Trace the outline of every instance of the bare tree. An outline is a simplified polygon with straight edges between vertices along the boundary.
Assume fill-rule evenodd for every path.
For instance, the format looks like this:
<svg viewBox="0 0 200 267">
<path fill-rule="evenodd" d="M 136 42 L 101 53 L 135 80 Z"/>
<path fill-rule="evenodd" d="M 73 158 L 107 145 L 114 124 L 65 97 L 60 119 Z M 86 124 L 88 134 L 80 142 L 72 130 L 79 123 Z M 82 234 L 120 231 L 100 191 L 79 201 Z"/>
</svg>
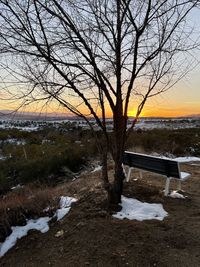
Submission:
<svg viewBox="0 0 200 267">
<path fill-rule="evenodd" d="M 94 118 L 103 135 L 103 140 L 96 140 L 102 159 L 102 177 L 110 204 L 118 204 L 121 200 L 124 175 L 122 167 L 123 155 L 126 141 L 130 131 L 134 126 L 146 102 L 150 98 L 167 90 L 185 74 L 191 62 L 186 61 L 187 56 L 196 44 L 191 39 L 191 28 L 187 26 L 187 16 L 200 1 L 192 0 L 74 0 L 0 0 L 0 52 L 2 57 L 1 66 L 9 72 L 16 81 L 21 81 L 20 90 L 6 88 L 14 97 L 22 100 L 23 105 L 36 101 L 56 101 L 73 113 L 85 119 L 92 128 L 89 116 Z M 106 112 L 109 107 L 113 117 L 113 135 L 108 134 L 106 120 Z M 109 151 L 114 161 L 114 179 L 109 180 L 107 165 L 108 155 Z M 136 115 L 130 128 L 127 127 L 129 105 L 136 107 Z"/>
</svg>

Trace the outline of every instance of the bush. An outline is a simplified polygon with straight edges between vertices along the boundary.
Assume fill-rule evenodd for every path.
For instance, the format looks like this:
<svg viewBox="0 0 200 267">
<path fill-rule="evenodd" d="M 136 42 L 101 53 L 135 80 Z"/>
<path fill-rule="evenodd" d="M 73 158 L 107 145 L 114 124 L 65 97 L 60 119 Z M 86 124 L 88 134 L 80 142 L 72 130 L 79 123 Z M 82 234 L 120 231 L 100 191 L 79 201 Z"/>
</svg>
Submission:
<svg viewBox="0 0 200 267">
<path fill-rule="evenodd" d="M 4 171 L 1 170 L 0 173 L 0 195 L 4 193 L 5 192 L 9 191 L 11 186 L 12 186 L 12 181 L 7 178 Z"/>
<path fill-rule="evenodd" d="M 54 185 L 61 180 L 73 178 L 73 173 L 70 177 L 70 172 L 77 172 L 81 170 L 82 166 L 86 164 L 88 159 L 94 159 L 98 152 L 92 132 L 89 130 L 80 130 L 75 129 L 71 131 L 61 132 L 60 129 L 55 129 L 50 127 L 40 131 L 30 133 L 26 132 L 22 132 L 16 129 L 4 130 L 0 133 L 0 137 L 4 140 L 11 138 L 22 139 L 26 141 L 25 145 L 6 144 L 6 142 L 1 142 L 1 154 L 8 159 L 0 161 L 0 194 L 7 191 L 10 187 L 19 183 L 40 182 Z M 128 140 L 126 149 L 132 149 L 136 151 L 139 147 L 141 151 L 145 151 L 149 153 L 155 152 L 160 153 L 170 153 L 178 156 L 186 154 L 200 156 L 200 131 L 198 127 L 193 129 L 170 130 L 162 129 L 155 129 L 146 131 L 140 130 L 136 130 L 132 132 Z M 103 139 L 101 132 L 95 132 L 99 139 Z M 109 133 L 109 138 L 112 140 L 113 133 Z"/>
<path fill-rule="evenodd" d="M 21 183 L 25 184 L 31 182 L 38 182 L 50 184 L 55 185 L 60 176 L 65 179 L 69 179 L 74 177 L 72 173 L 71 178 L 68 171 L 67 176 L 64 170 L 63 172 L 63 168 L 66 167 L 72 172 L 78 172 L 84 164 L 86 164 L 87 157 L 83 149 L 78 146 L 79 145 L 74 144 L 73 148 L 66 148 L 62 146 L 48 145 L 40 146 L 34 144 L 30 145 L 26 145 L 27 160 L 25 158 L 23 152 L 22 147 L 17 147 L 13 148 L 12 153 L 12 157 L 0 162 L 0 193 L 7 191 L 11 185 L 15 185 Z"/>
<path fill-rule="evenodd" d="M 127 148 L 131 148 L 135 149 L 140 146 L 145 152 L 170 153 L 179 156 L 187 154 L 190 155 L 196 155 L 196 156 L 200 155 L 200 141 L 199 143 L 200 132 L 199 128 L 194 128 L 192 129 L 182 129 L 176 130 L 160 129 L 156 129 L 145 131 L 133 131 L 131 134 L 129 139 L 127 143 Z"/>
<path fill-rule="evenodd" d="M 3 198 L 5 199 L 0 199 L 0 242 L 3 242 L 7 236 L 11 233 L 11 226 L 20 225 L 26 225 L 26 219 L 30 219 L 45 216 L 52 216 L 57 208 L 58 208 L 59 192 L 58 192 L 52 188 L 42 187 L 34 187 L 26 186 L 28 187 L 21 188 L 15 191 L 9 193 Z"/>
</svg>

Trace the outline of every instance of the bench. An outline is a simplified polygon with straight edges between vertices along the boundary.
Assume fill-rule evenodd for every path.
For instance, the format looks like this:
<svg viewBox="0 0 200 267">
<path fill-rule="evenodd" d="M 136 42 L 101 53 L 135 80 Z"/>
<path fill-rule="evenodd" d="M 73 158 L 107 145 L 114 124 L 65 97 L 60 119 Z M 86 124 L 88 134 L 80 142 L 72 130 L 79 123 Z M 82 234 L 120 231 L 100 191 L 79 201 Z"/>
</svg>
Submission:
<svg viewBox="0 0 200 267">
<path fill-rule="evenodd" d="M 123 157 L 123 167 L 127 183 L 129 181 L 131 173 L 131 171 L 135 168 L 155 173 L 160 174 L 166 177 L 166 182 L 165 187 L 164 194 L 166 197 L 169 193 L 170 180 L 173 178 L 178 180 L 179 181 L 178 186 L 178 190 L 181 190 L 181 182 L 186 180 L 187 179 L 191 176 L 189 173 L 181 172 L 180 169 L 179 162 L 176 161 L 172 159 L 167 159 L 138 153 L 128 152 L 130 151 L 125 151 Z M 124 165 L 128 166 L 128 175 L 126 172 Z"/>
</svg>

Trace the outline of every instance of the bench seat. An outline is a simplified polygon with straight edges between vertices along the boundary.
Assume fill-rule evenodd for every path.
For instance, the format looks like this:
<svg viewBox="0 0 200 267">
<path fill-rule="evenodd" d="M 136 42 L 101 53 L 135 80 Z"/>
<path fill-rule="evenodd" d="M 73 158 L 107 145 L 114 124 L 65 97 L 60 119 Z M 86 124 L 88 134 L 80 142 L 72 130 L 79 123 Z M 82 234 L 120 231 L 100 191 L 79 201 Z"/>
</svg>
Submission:
<svg viewBox="0 0 200 267">
<path fill-rule="evenodd" d="M 181 172 L 180 169 L 179 162 L 176 161 L 172 159 L 161 158 L 143 154 L 130 152 L 125 150 L 123 160 L 123 165 L 125 165 L 129 168 L 127 174 L 125 168 L 124 169 L 126 180 L 128 182 L 130 178 L 131 173 L 134 168 L 139 169 L 146 171 L 148 171 L 162 175 L 166 177 L 165 191 L 164 195 L 166 196 L 169 194 L 169 190 L 170 180 L 174 179 L 178 180 L 178 190 L 181 190 L 181 182 L 182 182 L 188 179 L 191 175 L 191 174 L 185 172 Z"/>
</svg>

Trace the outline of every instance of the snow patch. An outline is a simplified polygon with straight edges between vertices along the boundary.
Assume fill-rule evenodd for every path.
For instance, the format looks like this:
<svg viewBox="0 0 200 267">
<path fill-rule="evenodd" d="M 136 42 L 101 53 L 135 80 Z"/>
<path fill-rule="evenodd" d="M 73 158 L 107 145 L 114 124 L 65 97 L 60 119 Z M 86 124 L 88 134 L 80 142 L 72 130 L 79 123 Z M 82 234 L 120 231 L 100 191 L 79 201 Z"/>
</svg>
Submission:
<svg viewBox="0 0 200 267">
<path fill-rule="evenodd" d="M 56 213 L 57 221 L 61 220 L 70 210 L 72 208 L 69 207 L 67 208 L 58 209 Z"/>
<path fill-rule="evenodd" d="M 191 175 L 191 174 L 184 172 L 179 173 L 181 174 L 181 180 L 184 181 L 190 177 Z"/>
<path fill-rule="evenodd" d="M 48 222 L 53 218 L 51 217 L 42 217 L 40 218 L 35 220 L 31 219 L 32 220 L 27 220 L 27 224 L 24 226 L 19 226 L 11 227 L 12 232 L 6 239 L 3 243 L 0 243 L 0 257 L 4 256 L 7 251 L 12 248 L 16 244 L 17 240 L 22 238 L 22 237 L 26 236 L 29 230 L 37 230 L 43 233 L 48 232 L 49 228 Z M 71 208 L 71 204 L 77 201 L 77 199 L 71 197 L 67 197 L 61 196 L 59 205 L 60 207 L 55 213 L 53 217 L 57 216 L 57 221 L 61 220 L 69 211 Z"/>
<path fill-rule="evenodd" d="M 185 199 L 185 196 L 181 194 L 176 191 L 172 191 L 169 195 L 169 197 L 174 198 Z"/>
<path fill-rule="evenodd" d="M 16 126 L 7 124 L 8 125 L 0 125 L 0 129 L 18 129 L 18 130 L 30 132 L 39 130 L 39 127 L 37 126 L 24 127 L 20 126 Z"/>
<path fill-rule="evenodd" d="M 24 186 L 20 184 L 17 185 L 12 187 L 11 186 L 11 190 L 15 190 L 21 188 L 25 187 Z"/>
<path fill-rule="evenodd" d="M 71 206 L 71 204 L 77 201 L 77 199 L 71 197 L 67 197 L 61 196 L 59 204 L 60 206 L 60 208 L 65 208 Z"/>
<path fill-rule="evenodd" d="M 98 165 L 100 166 L 96 166 L 94 170 L 93 169 L 92 173 L 99 171 L 101 171 L 102 167 L 103 166 Z"/>
<path fill-rule="evenodd" d="M 60 204 L 59 202 L 60 208 L 56 211 L 57 221 L 58 221 L 62 219 L 70 210 L 71 208 L 71 204 L 77 201 L 77 199 L 69 197 L 64 197 L 63 195 L 60 199 Z"/>
<path fill-rule="evenodd" d="M 200 158 L 198 157 L 187 156 L 185 157 L 176 157 L 171 154 L 168 156 L 159 155 L 156 153 L 151 154 L 153 155 L 147 155 L 150 156 L 158 158 L 167 159 L 175 161 L 181 163 L 197 162 L 199 162 L 200 160 Z M 140 155 L 144 155 L 146 154 L 142 154 Z"/>
<path fill-rule="evenodd" d="M 189 157 L 191 156 L 185 157 L 175 157 L 172 155 L 168 156 L 170 157 L 166 156 L 160 156 L 155 153 L 154 152 L 153 156 L 159 158 L 172 160 L 180 163 L 184 163 L 195 162 L 199 162 L 200 160 L 200 158 L 198 157 L 191 157 L 193 156 Z"/>
<path fill-rule="evenodd" d="M 198 157 L 179 157 L 172 159 L 181 163 L 193 162 L 200 161 L 200 158 Z"/>
<path fill-rule="evenodd" d="M 6 139 L 4 142 L 8 144 L 19 145 L 25 145 L 26 143 L 26 141 L 25 140 L 21 140 L 14 138 L 8 138 L 10 139 Z"/>
<path fill-rule="evenodd" d="M 26 225 L 24 226 L 17 226 L 10 228 L 12 229 L 12 233 L 6 239 L 1 245 L 0 243 L 0 257 L 1 257 L 10 249 L 16 244 L 17 240 L 22 238 L 22 237 L 26 236 L 29 230 L 33 230 L 34 229 L 39 231 L 42 233 L 44 233 L 48 231 L 49 229 L 48 222 L 52 219 L 49 217 L 42 217 L 36 220 L 28 220 Z"/>
<path fill-rule="evenodd" d="M 5 160 L 7 158 L 5 157 L 0 155 L 0 160 Z"/>
<path fill-rule="evenodd" d="M 156 219 L 157 220 L 163 220 L 168 214 L 163 208 L 162 204 L 152 204 L 144 202 L 144 203 L 139 201 L 135 199 L 129 198 L 122 196 L 122 201 L 121 205 L 123 209 L 112 216 L 119 219 L 123 219 L 126 218 L 130 220 L 137 220 L 139 221 Z"/>
</svg>

